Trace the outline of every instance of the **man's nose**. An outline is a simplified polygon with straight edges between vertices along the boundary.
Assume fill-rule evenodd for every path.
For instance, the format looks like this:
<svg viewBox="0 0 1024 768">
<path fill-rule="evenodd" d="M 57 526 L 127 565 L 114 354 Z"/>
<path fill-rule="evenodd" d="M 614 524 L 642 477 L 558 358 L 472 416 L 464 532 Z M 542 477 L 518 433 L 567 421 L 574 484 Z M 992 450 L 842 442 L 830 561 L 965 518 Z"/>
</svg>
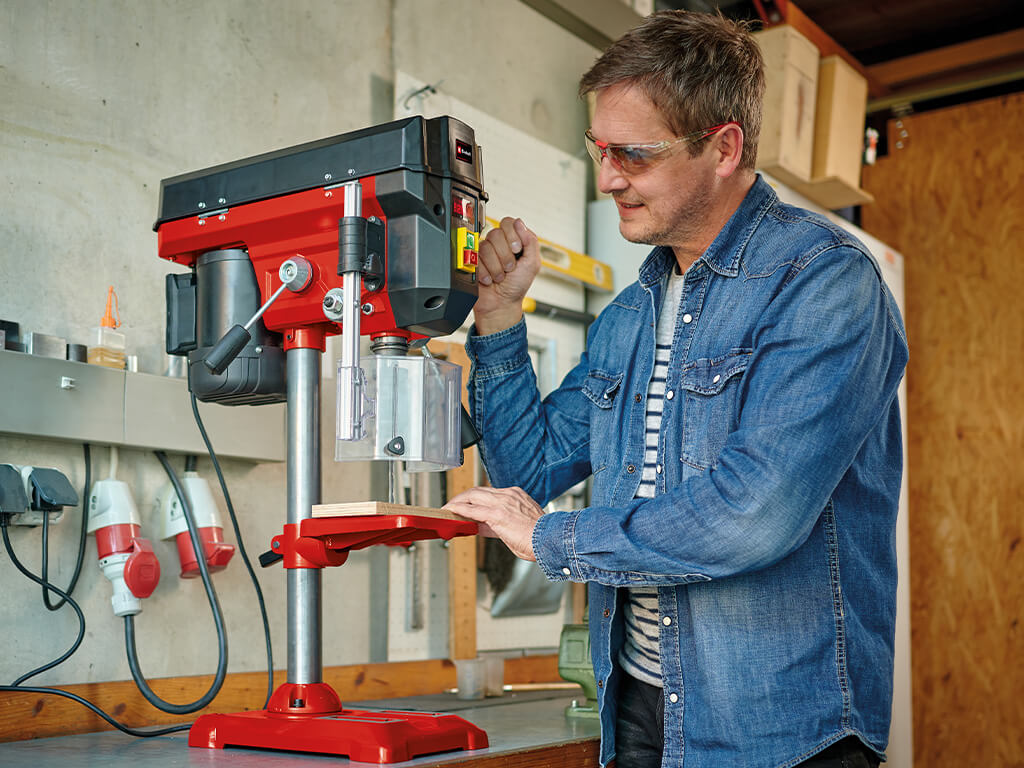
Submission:
<svg viewBox="0 0 1024 768">
<path fill-rule="evenodd" d="M 610 194 L 616 191 L 621 191 L 625 189 L 629 186 L 628 180 L 618 167 L 606 156 L 602 158 L 597 179 L 597 186 L 600 192 L 604 194 Z"/>
</svg>

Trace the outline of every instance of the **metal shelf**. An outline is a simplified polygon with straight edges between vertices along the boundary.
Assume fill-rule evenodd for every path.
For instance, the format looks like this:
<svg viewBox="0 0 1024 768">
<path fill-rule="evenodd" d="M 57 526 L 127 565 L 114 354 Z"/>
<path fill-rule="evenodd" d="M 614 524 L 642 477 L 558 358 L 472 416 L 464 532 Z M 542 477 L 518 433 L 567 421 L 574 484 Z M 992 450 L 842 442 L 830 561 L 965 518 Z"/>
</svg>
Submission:
<svg viewBox="0 0 1024 768">
<path fill-rule="evenodd" d="M 206 449 L 193 418 L 186 380 L 124 371 L 89 364 L 0 350 L 0 433 L 187 453 L 206 454 Z M 285 457 L 285 404 L 265 405 L 256 410 L 246 406 L 223 406 L 200 403 L 198 408 L 217 455 L 259 461 L 283 461 Z"/>
</svg>

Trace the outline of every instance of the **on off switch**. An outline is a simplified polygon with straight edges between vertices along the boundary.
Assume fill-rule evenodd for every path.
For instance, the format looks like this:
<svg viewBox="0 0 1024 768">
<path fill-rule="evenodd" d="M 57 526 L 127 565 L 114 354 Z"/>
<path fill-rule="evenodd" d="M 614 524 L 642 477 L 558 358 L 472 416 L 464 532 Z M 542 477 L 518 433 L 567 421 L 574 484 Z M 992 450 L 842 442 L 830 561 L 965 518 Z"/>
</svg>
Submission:
<svg viewBox="0 0 1024 768">
<path fill-rule="evenodd" d="M 475 272 L 478 261 L 478 245 L 479 233 L 471 231 L 464 227 L 458 227 L 457 232 L 457 239 L 455 253 L 455 269 L 466 272 Z"/>
</svg>

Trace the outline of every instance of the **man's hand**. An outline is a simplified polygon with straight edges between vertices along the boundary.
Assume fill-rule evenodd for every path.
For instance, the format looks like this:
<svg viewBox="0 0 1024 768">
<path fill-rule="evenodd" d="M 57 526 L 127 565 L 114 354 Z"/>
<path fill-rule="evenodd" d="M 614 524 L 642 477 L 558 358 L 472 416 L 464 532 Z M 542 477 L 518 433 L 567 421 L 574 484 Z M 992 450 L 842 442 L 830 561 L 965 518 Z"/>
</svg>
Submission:
<svg viewBox="0 0 1024 768">
<path fill-rule="evenodd" d="M 522 301 L 540 268 L 539 244 L 536 235 L 526 227 L 522 220 L 506 217 L 501 222 L 500 226 L 489 232 L 480 245 L 477 266 L 478 298 L 474 308 L 474 317 L 478 334 L 485 335 L 503 330 L 516 324 L 522 316 Z"/>
<path fill-rule="evenodd" d="M 478 522 L 481 535 L 500 538 L 518 558 L 530 561 L 536 561 L 532 544 L 532 535 L 536 521 L 544 512 L 525 491 L 517 487 L 499 489 L 488 487 L 476 487 L 468 490 L 452 498 L 443 508 L 461 516 Z"/>
</svg>

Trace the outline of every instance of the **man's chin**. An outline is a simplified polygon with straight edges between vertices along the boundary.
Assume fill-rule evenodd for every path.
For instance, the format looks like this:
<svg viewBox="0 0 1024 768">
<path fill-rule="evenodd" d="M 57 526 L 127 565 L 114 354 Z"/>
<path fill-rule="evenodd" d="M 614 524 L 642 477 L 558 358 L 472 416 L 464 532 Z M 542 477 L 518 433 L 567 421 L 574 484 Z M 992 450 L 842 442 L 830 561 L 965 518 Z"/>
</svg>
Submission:
<svg viewBox="0 0 1024 768">
<path fill-rule="evenodd" d="M 653 239 L 649 233 L 637 227 L 629 225 L 632 223 L 620 220 L 619 227 L 620 233 L 625 240 L 632 243 L 648 245 L 656 245 L 652 241 Z"/>
</svg>

